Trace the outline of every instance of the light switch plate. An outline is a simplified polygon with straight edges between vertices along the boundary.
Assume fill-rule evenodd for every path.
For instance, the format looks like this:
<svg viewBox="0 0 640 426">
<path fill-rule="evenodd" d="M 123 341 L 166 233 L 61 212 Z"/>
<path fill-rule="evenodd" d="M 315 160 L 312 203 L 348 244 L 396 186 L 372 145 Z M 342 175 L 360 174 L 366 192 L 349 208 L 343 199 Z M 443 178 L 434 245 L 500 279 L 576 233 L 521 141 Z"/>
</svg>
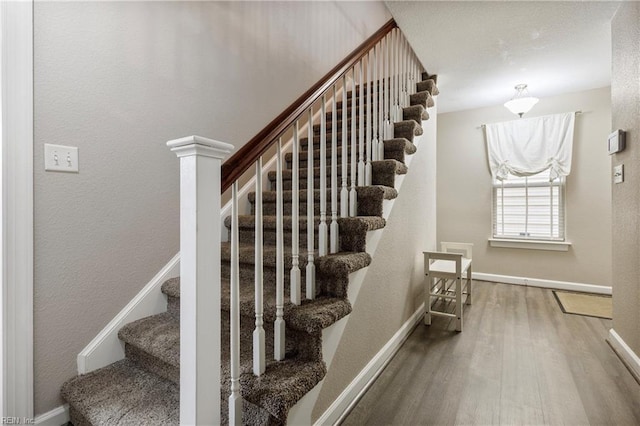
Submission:
<svg viewBox="0 0 640 426">
<path fill-rule="evenodd" d="M 621 164 L 619 165 L 614 167 L 614 172 L 613 176 L 615 185 L 616 184 L 621 183 L 624 181 L 624 166 L 625 165 Z"/>
<path fill-rule="evenodd" d="M 78 148 L 74 147 L 49 144 L 44 144 L 44 153 L 45 171 L 52 171 L 76 173 L 79 173 L 78 154 Z"/>
</svg>

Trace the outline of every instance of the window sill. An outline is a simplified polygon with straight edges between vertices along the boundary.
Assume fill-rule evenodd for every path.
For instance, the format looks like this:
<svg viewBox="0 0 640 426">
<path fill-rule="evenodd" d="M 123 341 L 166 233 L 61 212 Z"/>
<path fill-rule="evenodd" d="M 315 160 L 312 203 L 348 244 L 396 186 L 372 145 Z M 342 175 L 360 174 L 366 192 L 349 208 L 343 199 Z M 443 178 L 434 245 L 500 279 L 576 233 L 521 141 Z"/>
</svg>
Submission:
<svg viewBox="0 0 640 426">
<path fill-rule="evenodd" d="M 526 249 L 556 251 L 567 251 L 571 245 L 571 242 L 565 241 L 554 241 L 532 240 L 502 239 L 489 238 L 490 247 Z"/>
</svg>

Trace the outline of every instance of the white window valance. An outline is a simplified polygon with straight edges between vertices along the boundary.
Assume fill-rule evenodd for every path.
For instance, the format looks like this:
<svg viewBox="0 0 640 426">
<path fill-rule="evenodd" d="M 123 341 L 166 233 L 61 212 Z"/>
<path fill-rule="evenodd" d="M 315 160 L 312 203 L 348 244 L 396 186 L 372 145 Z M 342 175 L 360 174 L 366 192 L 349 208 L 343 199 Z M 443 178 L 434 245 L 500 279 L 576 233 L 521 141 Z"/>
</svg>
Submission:
<svg viewBox="0 0 640 426">
<path fill-rule="evenodd" d="M 486 125 L 486 132 L 489 163 L 493 179 L 504 180 L 510 174 L 521 177 L 534 175 L 550 168 L 550 180 L 569 175 L 571 168 L 572 149 L 574 132 L 575 112 L 571 112 L 526 119 L 522 119 Z"/>
</svg>

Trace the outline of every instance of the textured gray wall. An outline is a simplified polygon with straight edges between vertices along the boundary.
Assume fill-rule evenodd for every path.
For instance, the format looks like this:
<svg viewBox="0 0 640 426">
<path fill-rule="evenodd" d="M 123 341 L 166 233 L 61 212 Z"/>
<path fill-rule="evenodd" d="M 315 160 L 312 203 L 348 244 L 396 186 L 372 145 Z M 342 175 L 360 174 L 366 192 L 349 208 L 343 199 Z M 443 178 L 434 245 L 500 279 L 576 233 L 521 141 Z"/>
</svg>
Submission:
<svg viewBox="0 0 640 426">
<path fill-rule="evenodd" d="M 624 164 L 624 183 L 612 186 L 613 248 L 613 307 L 614 329 L 636 354 L 640 354 L 640 193 L 639 189 L 640 185 L 640 2 L 623 2 L 612 22 L 613 65 L 612 70 L 612 129 L 622 129 L 627 131 L 626 150 L 612 157 L 612 166 Z"/>
<path fill-rule="evenodd" d="M 35 97 L 35 410 L 37 415 L 60 406 L 59 387 L 76 373 L 76 355 L 178 251 L 178 159 L 165 147 L 165 141 L 193 133 L 241 146 L 357 46 L 391 18 L 382 2 L 237 2 L 36 2 L 34 27 Z M 43 172 L 43 143 L 79 146 L 80 174 Z"/>
<path fill-rule="evenodd" d="M 492 187 L 484 134 L 480 124 L 510 120 L 517 118 L 501 105 L 497 106 L 443 114 L 439 115 L 438 142 L 438 241 L 466 241 L 474 243 L 474 272 L 611 286 L 611 223 L 610 160 L 606 150 L 606 140 L 610 130 L 610 91 L 609 87 L 542 99 L 527 116 L 536 116 L 571 111 L 582 110 L 583 114 L 577 116 L 574 137 L 572 170 L 567 180 L 566 192 L 567 238 L 572 244 L 568 252 L 490 247 L 488 242 L 491 232 Z"/>
</svg>

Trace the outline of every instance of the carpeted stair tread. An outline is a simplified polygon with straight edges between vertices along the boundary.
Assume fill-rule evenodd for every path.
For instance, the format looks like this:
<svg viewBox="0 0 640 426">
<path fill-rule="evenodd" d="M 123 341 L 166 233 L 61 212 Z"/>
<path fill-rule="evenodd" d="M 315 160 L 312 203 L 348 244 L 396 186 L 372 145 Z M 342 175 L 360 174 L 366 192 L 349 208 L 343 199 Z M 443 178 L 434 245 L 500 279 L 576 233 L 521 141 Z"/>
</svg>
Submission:
<svg viewBox="0 0 640 426">
<path fill-rule="evenodd" d="M 433 81 L 437 83 L 438 75 L 436 74 L 429 74 L 428 72 L 424 72 L 422 73 L 421 74 L 421 79 L 424 80 L 432 79 Z"/>
<path fill-rule="evenodd" d="M 376 161 L 372 162 L 372 185 L 380 185 L 390 187 L 395 187 L 396 180 L 396 176 L 406 174 L 408 170 L 407 166 L 403 163 L 395 159 L 389 159 L 382 161 Z"/>
<path fill-rule="evenodd" d="M 180 298 L 180 277 L 175 277 L 167 280 L 162 284 L 161 288 L 161 292 L 165 294 L 170 297 Z"/>
<path fill-rule="evenodd" d="M 122 341 L 139 349 L 169 365 L 179 365 L 179 356 L 180 328 L 179 317 L 178 317 L 167 312 L 143 318 L 125 325 L 118 331 L 118 336 Z"/>
<path fill-rule="evenodd" d="M 404 138 L 413 143 L 414 136 L 417 136 L 422 129 L 421 125 L 417 121 L 413 120 L 402 120 L 404 121 L 394 122 L 394 138 Z M 385 151 L 386 154 L 386 148 Z"/>
<path fill-rule="evenodd" d="M 98 425 L 179 425 L 179 389 L 178 385 L 149 372 L 127 359 L 123 359 L 103 368 L 84 375 L 78 376 L 66 382 L 63 386 L 61 392 L 63 398 L 72 405 L 74 410 L 78 411 L 89 424 Z"/>
<path fill-rule="evenodd" d="M 316 333 L 330 326 L 351 313 L 352 309 L 351 305 L 346 299 L 329 297 L 321 297 L 313 300 L 303 300 L 301 305 L 292 310 L 293 305 L 289 304 L 285 309 L 285 314 L 290 327 L 310 333 Z"/>
<path fill-rule="evenodd" d="M 411 127 L 414 136 L 418 136 L 422 134 L 421 119 L 420 122 L 413 120 L 404 120 L 393 123 L 394 127 L 394 132 L 399 131 L 398 127 L 403 127 L 407 126 L 407 121 L 411 121 L 414 123 Z M 331 135 L 333 134 L 331 126 L 327 126 L 326 131 L 327 142 L 327 146 L 331 146 Z M 338 143 L 342 140 L 342 128 L 341 124 L 336 126 L 336 135 Z M 314 124 L 314 135 L 320 135 L 320 128 L 316 129 Z M 349 127 L 347 134 L 348 141 L 351 137 L 351 130 Z M 414 138 L 412 137 L 402 135 L 406 137 L 411 140 Z M 366 137 L 366 130 L 365 135 Z"/>
<path fill-rule="evenodd" d="M 356 187 L 358 198 L 365 197 L 374 194 L 383 193 L 383 198 L 388 200 L 397 198 L 398 192 L 393 188 L 388 186 L 378 185 L 368 186 Z M 277 191 L 263 191 L 262 197 L 263 203 L 275 203 L 277 199 Z M 292 201 L 293 194 L 293 190 L 283 190 L 282 193 L 284 203 Z M 308 190 L 299 190 L 298 193 L 300 203 L 307 201 L 308 194 Z M 248 199 L 250 203 L 254 203 L 256 198 L 256 193 L 253 191 L 248 193 Z M 327 189 L 327 210 L 330 211 L 331 189 Z M 314 199 L 318 201 L 320 200 L 320 189 L 314 189 Z"/>
<path fill-rule="evenodd" d="M 423 105 L 418 104 L 403 108 L 403 120 L 413 120 L 420 123 L 420 121 L 425 120 L 429 118 L 428 113 Z M 424 133 L 423 132 L 422 126 L 420 126 L 420 134 Z"/>
<path fill-rule="evenodd" d="M 371 257 L 365 252 L 339 252 L 334 254 L 318 257 L 316 252 L 315 262 L 316 270 L 320 269 L 325 275 L 330 275 L 332 270 L 339 270 L 348 274 L 368 266 L 371 261 Z M 251 264 L 255 263 L 254 246 L 250 244 L 244 244 L 240 243 L 238 249 L 240 263 Z M 276 246 L 263 246 L 263 266 L 276 268 Z M 291 247 L 287 246 L 283 248 L 283 261 L 285 269 L 289 270 L 292 265 Z M 224 241 L 221 245 L 221 260 L 224 262 L 229 262 L 231 258 L 230 251 L 230 243 Z M 299 252 L 299 264 L 301 268 L 306 266 L 307 262 L 307 253 L 306 250 Z M 378 229 L 379 224 L 378 220 L 373 220 L 368 222 L 359 222 L 368 224 L 374 229 Z M 172 297 L 179 297 L 179 277 L 177 280 L 178 296 L 172 295 Z"/>
<path fill-rule="evenodd" d="M 405 164 L 393 158 L 382 160 L 372 162 L 372 184 L 391 187 L 395 187 L 396 176 L 406 174 L 408 170 Z M 283 190 L 291 190 L 293 185 L 292 176 L 292 170 L 286 168 L 283 172 Z M 307 168 L 300 168 L 299 189 L 304 190 L 308 189 Z M 276 179 L 277 173 L 274 171 L 268 173 L 268 180 L 270 184 L 270 190 L 276 190 Z M 320 188 L 320 168 L 314 168 L 313 188 Z M 342 174 L 341 167 L 337 167 L 337 176 L 340 186 L 342 186 Z M 351 189 L 351 172 L 349 167 L 346 180 L 348 189 Z M 330 183 L 331 173 L 330 168 L 327 168 L 327 182 Z M 394 153 L 395 156 L 400 157 L 399 153 Z"/>
<path fill-rule="evenodd" d="M 406 174 L 408 171 L 408 167 L 402 162 L 398 161 L 394 159 L 387 159 L 379 161 L 372 161 L 372 168 L 380 167 L 381 169 L 385 169 L 389 168 L 393 170 L 395 174 L 402 175 Z M 407 142 L 405 139 L 405 151 L 415 149 L 415 145 L 412 144 L 407 147 Z M 410 146 L 413 145 L 413 147 Z"/>
<path fill-rule="evenodd" d="M 368 231 L 385 228 L 386 222 L 384 218 L 377 216 L 358 216 L 354 217 L 337 218 L 339 225 L 344 229 L 351 227 L 356 223 L 364 225 Z M 238 226 L 241 228 L 253 228 L 255 225 L 255 216 L 251 215 L 238 215 Z M 265 215 L 263 218 L 263 229 L 276 229 L 277 221 L 276 216 Z M 291 216 L 283 216 L 283 230 L 291 230 L 293 222 Z M 303 230 L 303 226 L 307 226 L 307 217 L 299 217 L 299 229 Z M 225 219 L 225 226 L 230 227 L 230 216 Z M 321 221 L 317 216 L 313 218 L 316 225 Z M 331 218 L 328 218 L 327 223 L 331 222 Z"/>
<path fill-rule="evenodd" d="M 422 91 L 410 95 L 410 105 L 422 105 L 425 109 L 433 107 L 436 104 L 431 95 L 428 91 Z"/>
<path fill-rule="evenodd" d="M 384 185 L 378 185 L 366 187 L 355 187 L 358 199 L 356 215 L 360 216 L 383 216 L 384 199 L 392 199 L 397 197 L 397 190 L 390 186 L 394 183 L 395 173 L 390 178 L 386 176 L 376 176 L 375 181 Z M 298 211 L 300 217 L 307 217 L 307 209 L 308 191 L 305 180 L 304 185 L 300 185 L 298 191 L 299 198 Z M 275 201 L 275 197 L 267 196 L 263 196 L 263 215 L 277 215 L 277 206 Z M 314 200 L 313 211 L 314 216 L 320 216 L 320 190 L 314 190 L 313 202 Z M 291 198 L 284 199 L 282 215 L 289 216 L 293 214 L 293 203 Z M 327 216 L 331 216 L 331 191 L 328 189 L 326 193 L 327 202 L 326 207 Z M 337 212 L 341 212 L 342 200 L 340 194 L 342 188 L 340 187 L 337 194 Z M 250 201 L 250 213 L 255 215 L 255 193 Z M 292 187 L 289 181 L 285 187 Z M 315 189 L 319 186 L 319 180 L 317 185 L 313 184 Z M 265 192 L 274 193 L 277 191 L 266 191 Z M 293 193 L 289 188 L 288 192 Z M 348 187 L 349 192 L 352 187 Z"/>
<path fill-rule="evenodd" d="M 396 159 L 395 157 L 389 158 L 388 155 L 389 151 L 401 150 L 408 154 L 412 154 L 416 152 L 415 145 L 413 145 L 413 134 L 410 139 L 404 136 L 406 134 L 412 130 L 415 121 L 411 120 L 401 122 L 406 124 L 404 128 L 402 128 L 402 134 L 395 133 L 395 138 L 384 140 L 384 147 L 385 159 Z M 299 152 L 299 163 L 305 164 L 299 168 L 306 168 L 308 153 L 305 149 Z M 330 145 L 327 145 L 326 150 L 327 168 L 330 168 L 332 151 Z M 316 148 L 313 152 L 314 162 L 314 166 L 319 164 L 320 154 L 320 149 Z M 339 146 L 337 153 L 338 168 L 341 168 L 342 151 Z M 398 139 L 403 139 L 411 145 L 399 145 L 395 142 L 388 144 L 389 141 L 395 141 Z M 293 154 L 290 152 L 285 154 L 285 160 L 288 164 L 292 163 Z M 348 156 L 348 160 L 352 157 Z"/>
<path fill-rule="evenodd" d="M 417 83 L 416 87 L 418 92 L 424 91 L 428 91 L 432 96 L 436 96 L 440 93 L 435 82 L 433 79 L 428 79 Z"/>
<path fill-rule="evenodd" d="M 414 120 L 418 125 L 415 130 L 415 135 L 418 136 L 423 134 L 421 123 L 423 119 L 423 109 L 417 109 L 423 106 L 421 105 L 415 105 L 402 108 L 403 114 L 403 120 Z M 338 139 L 342 139 L 343 129 L 343 123 L 342 116 L 337 114 L 336 125 L 336 132 Z M 326 122 L 327 145 L 331 143 L 331 138 L 328 136 L 333 134 L 333 120 L 329 118 Z M 348 117 L 346 122 L 347 124 L 347 133 L 350 135 L 353 130 L 352 121 L 351 117 Z M 315 124 L 313 127 L 313 131 L 315 135 L 319 135 L 322 129 L 321 124 Z M 359 117 L 356 117 L 356 130 L 359 131 Z M 369 120 L 365 120 L 364 124 L 366 125 Z"/>
<path fill-rule="evenodd" d="M 277 419 L 285 423 L 288 412 L 299 400 L 316 386 L 326 375 L 326 364 L 322 361 L 305 362 L 292 359 L 286 359 L 279 362 L 267 360 L 267 368 L 264 374 L 257 377 L 250 371 L 243 371 L 240 379 L 242 387 L 251 388 L 251 393 L 247 394 L 243 393 L 243 397 L 266 410 Z"/>
<path fill-rule="evenodd" d="M 385 141 L 385 156 L 388 150 L 390 152 L 396 151 L 400 151 L 406 154 L 413 154 L 417 151 L 417 147 L 413 143 L 409 141 L 405 138 L 396 138 L 390 139 Z"/>
</svg>

